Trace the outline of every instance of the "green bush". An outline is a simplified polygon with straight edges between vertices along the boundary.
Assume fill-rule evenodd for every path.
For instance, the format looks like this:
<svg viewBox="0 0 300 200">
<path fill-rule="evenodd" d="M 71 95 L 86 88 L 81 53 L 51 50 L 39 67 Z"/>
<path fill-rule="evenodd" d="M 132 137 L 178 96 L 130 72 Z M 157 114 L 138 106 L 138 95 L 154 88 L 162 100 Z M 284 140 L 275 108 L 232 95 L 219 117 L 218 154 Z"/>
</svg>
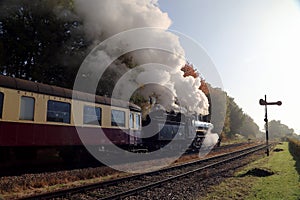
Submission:
<svg viewBox="0 0 300 200">
<path fill-rule="evenodd" d="M 300 140 L 299 140 L 292 138 L 288 138 L 289 146 L 289 150 L 293 156 L 298 157 L 296 158 L 300 159 Z"/>
</svg>

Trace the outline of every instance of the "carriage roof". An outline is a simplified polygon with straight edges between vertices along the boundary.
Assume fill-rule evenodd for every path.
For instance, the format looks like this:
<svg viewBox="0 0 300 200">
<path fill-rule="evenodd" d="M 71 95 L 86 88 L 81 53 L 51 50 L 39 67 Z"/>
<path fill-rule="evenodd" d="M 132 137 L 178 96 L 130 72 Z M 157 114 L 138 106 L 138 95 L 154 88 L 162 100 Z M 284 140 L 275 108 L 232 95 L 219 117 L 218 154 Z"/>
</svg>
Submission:
<svg viewBox="0 0 300 200">
<path fill-rule="evenodd" d="M 87 93 L 55 86 L 26 80 L 0 75 L 0 87 L 2 87 L 19 90 L 31 92 L 48 95 L 71 99 L 79 100 L 83 101 L 92 102 L 119 107 L 128 108 L 131 110 L 137 111 L 141 111 L 140 107 L 132 103 L 125 101 L 117 99 L 114 99 L 106 97 Z"/>
</svg>

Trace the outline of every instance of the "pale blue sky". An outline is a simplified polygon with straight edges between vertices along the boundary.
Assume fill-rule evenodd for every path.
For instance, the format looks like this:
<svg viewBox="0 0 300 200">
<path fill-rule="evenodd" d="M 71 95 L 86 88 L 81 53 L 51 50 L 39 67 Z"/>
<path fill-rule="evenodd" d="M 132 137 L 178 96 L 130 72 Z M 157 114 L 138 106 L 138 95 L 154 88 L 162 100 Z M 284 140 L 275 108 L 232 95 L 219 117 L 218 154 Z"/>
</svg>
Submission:
<svg viewBox="0 0 300 200">
<path fill-rule="evenodd" d="M 269 120 L 276 119 L 300 132 L 299 114 L 300 108 L 300 91 L 298 88 L 300 84 L 300 6 L 299 1 L 293 0 L 189 0 L 181 1 L 159 0 L 159 5 L 162 10 L 167 13 L 173 22 L 171 29 L 178 31 L 191 37 L 204 47 L 214 62 L 221 77 L 225 91 L 231 96 L 246 113 L 250 115 L 261 128 L 263 128 L 264 108 L 257 103 L 266 94 L 269 101 L 273 101 L 282 100 L 283 106 L 270 106 L 268 110 Z"/>
</svg>

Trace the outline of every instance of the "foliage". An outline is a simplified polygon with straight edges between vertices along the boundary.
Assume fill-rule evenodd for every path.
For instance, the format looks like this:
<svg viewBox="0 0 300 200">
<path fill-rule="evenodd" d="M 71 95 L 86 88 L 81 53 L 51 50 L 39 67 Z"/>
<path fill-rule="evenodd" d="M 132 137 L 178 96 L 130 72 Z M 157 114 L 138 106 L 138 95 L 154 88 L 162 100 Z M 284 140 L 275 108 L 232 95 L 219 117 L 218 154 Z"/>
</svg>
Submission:
<svg viewBox="0 0 300 200">
<path fill-rule="evenodd" d="M 75 74 L 86 54 L 85 50 L 87 47 L 87 41 L 85 41 L 80 19 L 74 14 L 72 1 L 68 0 L 41 0 L 39 1 L 15 0 L 2 2 L 0 6 L 1 10 L 0 19 L 0 73 L 25 79 L 68 87 L 72 85 Z"/>
<path fill-rule="evenodd" d="M 257 124 L 253 120 L 250 116 L 243 112 L 243 111 L 236 103 L 232 97 L 228 96 L 228 94 L 219 88 L 215 88 L 209 87 L 210 95 L 213 108 L 212 111 L 213 116 L 212 121 L 215 127 L 214 131 L 221 133 L 221 137 L 223 140 L 230 139 L 234 139 L 237 134 L 241 135 L 247 138 L 253 138 L 257 137 L 261 133 Z M 222 120 L 224 120 L 224 124 L 222 124 Z M 224 102 L 222 102 L 225 101 L 225 105 Z M 221 132 L 220 130 L 221 127 Z"/>
<path fill-rule="evenodd" d="M 191 76 L 195 78 L 198 78 L 200 76 L 198 71 L 195 69 L 193 65 L 187 62 L 181 69 L 184 73 L 183 75 L 184 77 Z M 207 95 L 205 96 L 209 96 L 209 90 L 208 85 L 204 79 L 205 78 L 200 77 L 201 84 L 199 89 Z"/>
<path fill-rule="evenodd" d="M 292 138 L 288 138 L 289 145 L 289 149 L 292 155 L 296 156 L 300 161 L 300 140 L 299 140 Z"/>
<path fill-rule="evenodd" d="M 227 109 L 231 112 L 229 113 L 230 123 L 230 128 L 229 137 L 231 137 L 231 138 L 236 134 L 240 133 L 240 129 L 244 121 L 245 115 L 242 110 L 235 102 L 233 98 L 229 97 L 227 97 L 228 105 Z"/>
<path fill-rule="evenodd" d="M 210 105 L 210 115 L 213 117 L 210 117 L 211 121 L 214 125 L 214 132 L 221 133 L 221 138 L 226 138 L 226 133 L 230 131 L 230 119 L 228 114 L 227 105 L 228 102 L 226 100 L 227 95 L 222 89 L 218 88 L 213 88 L 209 85 Z M 224 120 L 225 118 L 225 122 L 224 124 Z"/>
<path fill-rule="evenodd" d="M 248 138 L 254 138 L 258 136 L 258 133 L 260 133 L 259 127 L 253 120 L 249 115 L 245 114 L 244 115 L 244 119 L 242 125 L 239 130 L 241 134 L 247 137 Z"/>
<path fill-rule="evenodd" d="M 276 121 L 277 120 L 273 120 L 269 122 L 269 137 L 272 138 L 280 138 L 288 136 L 292 136 L 292 135 L 294 132 L 294 130 L 289 128 L 289 127 L 281 123 L 280 120 Z"/>
<path fill-rule="evenodd" d="M 191 76 L 195 78 L 199 77 L 199 74 L 196 70 L 192 64 L 188 63 L 186 63 L 181 69 L 184 73 L 183 77 L 184 75 L 184 77 Z"/>
<path fill-rule="evenodd" d="M 97 94 L 103 96 L 107 96 L 111 97 L 116 83 L 128 70 L 133 68 L 137 66 L 137 65 L 134 60 L 133 57 L 128 54 L 125 54 L 116 60 L 109 66 L 107 68 L 103 74 L 98 84 L 97 90 Z M 139 105 L 141 99 L 139 98 L 134 97 L 130 99 L 138 105 Z M 139 100 L 137 102 L 133 101 L 135 100 Z"/>
<path fill-rule="evenodd" d="M 234 138 L 236 134 L 240 134 L 247 137 L 255 137 L 256 133 L 259 133 L 259 127 L 255 123 L 252 118 L 245 114 L 241 108 L 236 104 L 233 98 L 228 96 L 226 92 L 223 91 L 219 88 L 215 88 L 211 87 L 208 83 L 206 83 L 204 79 L 200 77 L 201 79 L 201 85 L 199 89 L 205 93 L 209 100 L 210 105 L 211 105 L 209 109 L 210 115 L 205 118 L 211 121 L 214 125 L 214 131 L 220 133 L 223 139 L 230 139 Z M 195 78 L 199 77 L 199 72 L 195 69 L 193 65 L 187 62 L 181 69 L 184 73 L 184 77 L 191 76 Z"/>
</svg>

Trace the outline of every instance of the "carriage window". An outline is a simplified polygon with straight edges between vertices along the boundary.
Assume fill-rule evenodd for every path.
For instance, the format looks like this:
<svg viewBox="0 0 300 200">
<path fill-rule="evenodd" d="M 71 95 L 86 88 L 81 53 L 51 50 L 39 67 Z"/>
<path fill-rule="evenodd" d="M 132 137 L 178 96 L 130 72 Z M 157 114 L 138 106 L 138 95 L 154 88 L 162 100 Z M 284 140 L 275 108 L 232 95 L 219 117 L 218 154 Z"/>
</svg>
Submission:
<svg viewBox="0 0 300 200">
<path fill-rule="evenodd" d="M 84 111 L 83 120 L 84 124 L 100 125 L 101 127 L 101 108 L 97 107 L 89 106 L 84 106 Z"/>
<path fill-rule="evenodd" d="M 135 120 L 136 124 L 136 128 L 139 129 L 140 129 L 140 115 L 138 114 L 136 114 L 136 122 Z"/>
<path fill-rule="evenodd" d="M 118 126 L 125 127 L 125 113 L 124 111 L 116 110 L 112 110 L 111 115 L 111 125 L 114 126 Z"/>
<path fill-rule="evenodd" d="M 34 118 L 34 109 L 35 99 L 31 97 L 27 97 L 23 96 L 21 98 L 21 106 L 19 119 L 22 120 L 32 120 L 33 122 Z"/>
<path fill-rule="evenodd" d="M 134 113 L 130 113 L 129 126 L 130 128 L 134 128 Z"/>
<path fill-rule="evenodd" d="M 3 106 L 4 95 L 1 91 L 0 93 L 0 118 L 2 118 Z"/>
<path fill-rule="evenodd" d="M 48 101 L 47 112 L 47 121 L 54 122 L 70 123 L 70 121 L 71 105 L 68 103 L 56 101 L 50 100 Z"/>
</svg>

